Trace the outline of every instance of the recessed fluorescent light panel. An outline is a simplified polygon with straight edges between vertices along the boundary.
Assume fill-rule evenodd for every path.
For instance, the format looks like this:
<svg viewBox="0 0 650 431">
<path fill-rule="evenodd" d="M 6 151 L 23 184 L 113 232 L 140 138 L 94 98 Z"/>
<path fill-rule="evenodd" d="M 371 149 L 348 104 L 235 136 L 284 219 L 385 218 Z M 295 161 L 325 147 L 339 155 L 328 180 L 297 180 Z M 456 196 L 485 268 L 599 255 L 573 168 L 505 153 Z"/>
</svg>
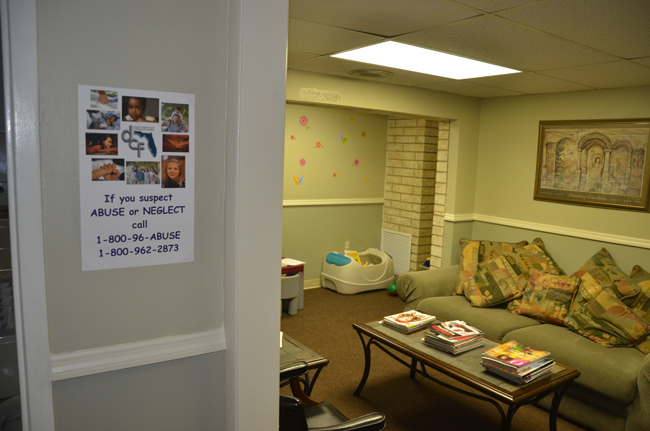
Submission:
<svg viewBox="0 0 650 431">
<path fill-rule="evenodd" d="M 387 41 L 378 44 L 333 55 L 332 57 L 416 72 L 459 80 L 489 76 L 518 73 L 519 71 L 474 60 L 391 41 Z"/>
</svg>

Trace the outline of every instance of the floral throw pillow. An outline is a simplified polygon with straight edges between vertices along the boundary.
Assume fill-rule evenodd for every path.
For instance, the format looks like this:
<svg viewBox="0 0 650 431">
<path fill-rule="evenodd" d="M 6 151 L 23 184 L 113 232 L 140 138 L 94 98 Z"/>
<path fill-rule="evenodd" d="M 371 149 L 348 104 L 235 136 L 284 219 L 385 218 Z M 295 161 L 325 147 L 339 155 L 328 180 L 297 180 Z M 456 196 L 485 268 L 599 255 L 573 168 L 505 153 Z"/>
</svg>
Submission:
<svg viewBox="0 0 650 431">
<path fill-rule="evenodd" d="M 607 288 L 611 289 L 615 295 L 625 303 L 629 305 L 640 292 L 640 287 L 618 267 L 607 250 L 604 247 L 593 256 L 577 271 L 573 275 L 581 278 L 582 282 L 580 287 L 577 292 L 570 310 L 575 311 L 596 296 L 602 289 Z"/>
<path fill-rule="evenodd" d="M 641 267 L 637 265 L 633 267 L 630 277 L 640 288 L 640 292 L 630 307 L 637 315 L 647 323 L 650 324 L 650 274 Z M 650 354 L 650 335 L 646 335 L 635 347 L 636 348 L 645 354 Z"/>
<path fill-rule="evenodd" d="M 481 263 L 479 271 L 474 275 L 464 287 L 464 293 L 474 307 L 488 307 L 503 303 L 515 298 L 520 297 L 522 292 L 525 287 L 525 280 L 517 269 L 516 262 L 513 257 L 501 255 L 487 262 Z"/>
<path fill-rule="evenodd" d="M 535 269 L 531 269 L 523 295 L 518 307 L 513 311 L 515 314 L 526 315 L 542 322 L 546 322 L 557 325 L 564 326 L 564 320 L 568 313 L 573 296 L 581 281 L 580 278 L 571 276 L 551 274 Z"/>
<path fill-rule="evenodd" d="M 527 245 L 528 241 L 521 241 L 517 243 L 496 242 L 476 240 L 469 240 L 464 238 L 460 240 L 460 271 L 456 287 L 455 294 L 460 295 L 464 295 L 464 287 L 468 284 L 470 279 L 477 273 L 479 264 L 493 259 L 504 254 L 504 252 L 512 250 L 514 247 Z"/>
<path fill-rule="evenodd" d="M 616 294 L 608 288 L 604 288 L 596 297 L 589 301 L 578 310 L 569 314 L 564 321 L 565 325 L 580 334 L 599 344 L 610 347 L 620 346 L 630 346 L 643 338 L 650 330 L 650 326 L 640 318 L 618 298 Z"/>
<path fill-rule="evenodd" d="M 477 273 L 463 285 L 463 291 L 474 307 L 488 307 L 503 303 L 520 297 L 526 286 L 529 273 L 532 269 L 537 269 L 547 273 L 559 274 L 561 269 L 556 266 L 552 258 L 548 255 L 536 243 L 523 246 L 515 246 L 504 250 L 502 255 L 487 262 L 480 263 Z"/>
</svg>

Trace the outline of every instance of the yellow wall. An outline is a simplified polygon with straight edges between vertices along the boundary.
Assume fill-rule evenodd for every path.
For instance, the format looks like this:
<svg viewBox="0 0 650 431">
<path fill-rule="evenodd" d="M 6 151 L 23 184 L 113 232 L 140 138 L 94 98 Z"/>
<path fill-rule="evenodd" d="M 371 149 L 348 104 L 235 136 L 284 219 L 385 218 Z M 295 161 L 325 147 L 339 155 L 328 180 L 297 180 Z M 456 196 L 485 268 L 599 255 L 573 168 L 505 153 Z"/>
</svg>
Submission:
<svg viewBox="0 0 650 431">
<path fill-rule="evenodd" d="M 343 252 L 345 241 L 349 241 L 351 250 L 363 251 L 371 247 L 380 248 L 383 204 L 379 203 L 367 204 L 333 204 L 339 200 L 383 199 L 384 187 L 388 117 L 384 115 L 370 114 L 357 111 L 287 104 L 285 114 L 284 194 L 282 255 L 306 262 L 305 277 L 312 284 L 312 280 L 319 279 L 323 260 L 328 253 L 334 251 Z"/>
<path fill-rule="evenodd" d="M 479 99 L 417 88 L 385 84 L 378 81 L 363 80 L 325 75 L 301 71 L 289 70 L 287 77 L 287 102 L 309 103 L 321 106 L 345 107 L 452 120 L 450 141 L 449 170 L 452 174 L 449 179 L 447 209 L 450 213 L 466 213 L 474 211 L 475 176 L 477 156 L 480 110 L 480 103 Z M 340 96 L 339 101 L 324 101 L 310 97 L 306 90 L 314 88 L 324 91 L 334 92 Z M 460 159 L 462 166 L 458 165 Z"/>
<path fill-rule="evenodd" d="M 383 115 L 368 114 L 353 111 L 287 104 L 285 114 L 285 140 L 283 194 L 285 200 L 320 199 L 383 198 L 386 156 L 387 117 Z"/>
<path fill-rule="evenodd" d="M 289 70 L 287 77 L 287 102 L 344 108 L 368 110 L 378 112 L 419 116 L 450 120 L 450 142 L 448 168 L 449 172 L 446 201 L 446 211 L 450 214 L 473 214 L 474 210 L 480 115 L 480 103 L 479 99 L 424 89 L 385 84 L 378 81 L 331 76 L 293 70 Z M 452 256 L 448 251 L 454 248 L 459 237 L 466 236 L 471 227 L 447 222 L 445 229 L 445 235 L 443 263 L 450 264 Z M 325 93 L 338 96 L 336 100 L 324 100 L 315 95 L 321 95 Z"/>
</svg>

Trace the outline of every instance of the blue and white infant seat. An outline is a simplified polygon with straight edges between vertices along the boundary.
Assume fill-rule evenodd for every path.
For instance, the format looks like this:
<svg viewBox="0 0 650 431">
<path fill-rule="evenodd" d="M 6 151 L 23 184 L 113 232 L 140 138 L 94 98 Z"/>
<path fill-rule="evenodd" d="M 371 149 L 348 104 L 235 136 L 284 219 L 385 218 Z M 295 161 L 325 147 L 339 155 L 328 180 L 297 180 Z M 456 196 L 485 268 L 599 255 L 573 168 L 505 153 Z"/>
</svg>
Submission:
<svg viewBox="0 0 650 431">
<path fill-rule="evenodd" d="M 392 259 L 390 255 L 376 248 L 370 248 L 360 253 L 349 251 L 344 253 L 332 252 L 325 257 L 321 274 L 321 286 L 334 290 L 342 294 L 352 294 L 372 290 L 386 289 L 395 279 Z"/>
</svg>

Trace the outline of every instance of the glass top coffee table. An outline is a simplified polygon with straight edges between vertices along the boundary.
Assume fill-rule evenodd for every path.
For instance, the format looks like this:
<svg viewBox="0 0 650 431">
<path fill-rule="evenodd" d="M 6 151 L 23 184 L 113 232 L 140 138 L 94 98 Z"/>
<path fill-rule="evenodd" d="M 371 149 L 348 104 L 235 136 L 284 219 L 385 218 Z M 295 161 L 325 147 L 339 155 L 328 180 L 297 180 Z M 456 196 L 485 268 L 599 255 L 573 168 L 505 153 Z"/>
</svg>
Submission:
<svg viewBox="0 0 650 431">
<path fill-rule="evenodd" d="M 496 407 L 502 418 L 501 430 L 506 431 L 510 430 L 511 422 L 514 415 L 521 406 L 534 403 L 553 392 L 554 396 L 549 421 L 550 430 L 555 431 L 558 408 L 565 391 L 569 384 L 579 377 L 580 372 L 569 367 L 556 363 L 551 374 L 537 379 L 525 385 L 517 385 L 484 370 L 481 364 L 481 355 L 483 351 L 501 344 L 499 341 L 485 338 L 485 346 L 455 356 L 424 344 L 421 340 L 424 336 L 424 330 L 409 334 L 404 334 L 381 325 L 379 321 L 362 324 L 354 324 L 353 327 L 361 339 L 365 356 L 365 366 L 363 376 L 354 394 L 359 396 L 368 378 L 371 364 L 370 347 L 374 345 L 410 369 L 410 377 L 414 378 L 417 374 L 459 393 L 491 403 Z M 481 393 L 477 394 L 438 380 L 428 372 L 427 368 L 450 377 L 460 383 Z M 393 353 L 398 352 L 412 359 L 410 364 Z M 508 405 L 507 414 L 498 402 Z"/>
<path fill-rule="evenodd" d="M 321 371 L 329 362 L 328 360 L 291 337 L 283 333 L 282 340 L 282 346 L 280 349 L 280 367 L 296 362 L 307 362 L 307 370 L 315 370 L 314 376 L 310 378 L 309 374 L 306 375 L 304 380 L 302 380 L 305 388 L 304 393 L 309 397 L 317 378 Z"/>
</svg>

